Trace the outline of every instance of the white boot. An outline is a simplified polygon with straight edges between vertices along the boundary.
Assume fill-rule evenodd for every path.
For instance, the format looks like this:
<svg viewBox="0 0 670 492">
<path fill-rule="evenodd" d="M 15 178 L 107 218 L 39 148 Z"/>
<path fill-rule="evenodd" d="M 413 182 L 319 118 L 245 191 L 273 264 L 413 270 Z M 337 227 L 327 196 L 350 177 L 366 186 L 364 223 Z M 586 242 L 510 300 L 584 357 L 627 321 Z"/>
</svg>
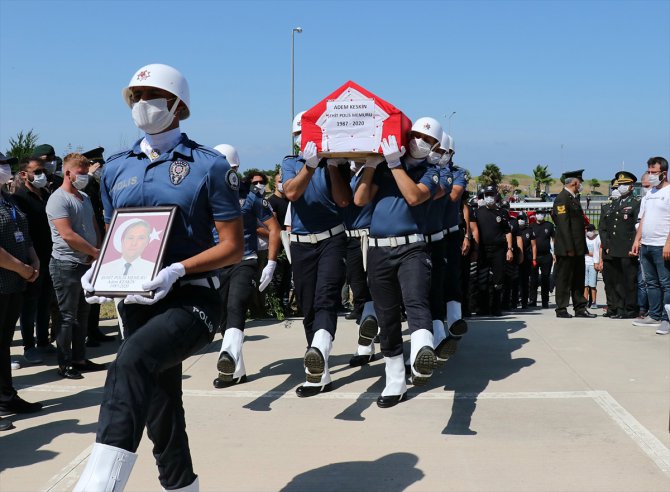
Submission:
<svg viewBox="0 0 670 492">
<path fill-rule="evenodd" d="M 426 385 L 432 374 L 437 362 L 433 346 L 433 335 L 427 328 L 414 331 L 411 335 L 411 345 L 410 360 L 413 384 L 417 386 Z"/>
<path fill-rule="evenodd" d="M 244 332 L 237 328 L 229 328 L 225 330 L 220 352 L 219 359 L 217 363 L 217 368 L 220 373 L 220 378 L 225 381 L 229 381 L 238 380 L 246 375 L 243 357 L 242 349 L 244 338 Z M 229 354 L 227 358 L 224 353 Z"/>
<path fill-rule="evenodd" d="M 123 491 L 131 472 L 137 458 L 137 454 L 115 447 L 99 443 L 95 443 L 84 470 L 72 492 L 119 492 Z"/>
<path fill-rule="evenodd" d="M 375 354 L 374 344 L 370 344 L 369 346 L 359 345 L 358 346 L 356 353 L 356 355 L 368 356 L 373 355 Z"/>
<path fill-rule="evenodd" d="M 374 305 L 372 301 L 368 301 L 364 305 L 361 317 L 361 322 L 359 328 L 359 337 L 358 344 L 360 345 L 367 346 L 373 344 L 373 341 L 379 330 L 376 314 L 374 309 Z"/>
<path fill-rule="evenodd" d="M 196 479 L 190 485 L 183 487 L 179 489 L 171 489 L 171 491 L 169 492 L 199 492 L 199 477 L 196 477 Z M 168 489 L 163 489 L 164 492 Z"/>
<path fill-rule="evenodd" d="M 381 395 L 377 400 L 377 405 L 381 408 L 388 408 L 394 406 L 405 399 L 407 390 L 405 376 L 405 370 L 403 356 L 402 354 L 394 357 L 384 357 L 385 365 L 385 377 L 386 375 L 385 387 Z"/>
<path fill-rule="evenodd" d="M 307 381 L 304 386 L 322 386 L 331 382 L 328 366 L 328 360 L 332 347 L 332 338 L 329 332 L 324 329 L 320 329 L 314 335 L 311 346 L 307 351 L 305 355 L 304 361 L 306 377 Z"/>
<path fill-rule="evenodd" d="M 461 302 L 456 301 L 447 301 L 447 328 L 451 328 L 454 322 L 462 318 Z"/>
<path fill-rule="evenodd" d="M 446 338 L 446 334 L 444 322 L 441 320 L 433 320 L 432 324 L 433 326 L 433 336 L 434 346 L 437 347 L 442 340 Z"/>
</svg>

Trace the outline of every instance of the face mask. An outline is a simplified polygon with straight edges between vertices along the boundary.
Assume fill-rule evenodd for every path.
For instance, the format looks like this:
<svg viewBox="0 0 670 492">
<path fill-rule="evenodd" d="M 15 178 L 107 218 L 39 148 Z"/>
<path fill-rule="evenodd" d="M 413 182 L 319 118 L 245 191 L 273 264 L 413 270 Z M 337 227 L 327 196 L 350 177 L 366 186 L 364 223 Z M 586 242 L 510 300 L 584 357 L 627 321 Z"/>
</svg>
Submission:
<svg viewBox="0 0 670 492">
<path fill-rule="evenodd" d="M 146 101 L 142 100 L 133 104 L 132 109 L 132 117 L 137 127 L 141 130 L 148 134 L 156 134 L 160 133 L 172 124 L 179 101 L 178 97 L 170 111 L 167 107 L 167 100 L 164 98 L 160 98 Z"/>
<path fill-rule="evenodd" d="M 451 162 L 452 156 L 451 154 L 447 152 L 441 156 L 439 164 L 442 166 L 446 166 Z"/>
<path fill-rule="evenodd" d="M 526 223 L 524 220 L 519 220 L 518 223 L 520 227 L 524 227 Z"/>
<path fill-rule="evenodd" d="M 419 138 L 412 138 L 409 143 L 409 152 L 412 157 L 416 159 L 424 159 L 430 154 L 432 147 L 429 143 Z"/>
<path fill-rule="evenodd" d="M 442 155 L 436 152 L 432 151 L 428 154 L 427 160 L 430 164 L 435 165 L 436 165 L 440 164 Z"/>
<path fill-rule="evenodd" d="M 299 149 L 301 145 L 301 134 L 299 134 L 294 136 L 294 143 Z"/>
<path fill-rule="evenodd" d="M 485 206 L 485 203 L 484 199 L 478 199 L 477 202 L 478 206 L 481 207 Z"/>
<path fill-rule="evenodd" d="M 641 197 L 645 196 L 648 192 L 649 190 L 647 188 L 641 187 L 639 191 L 640 191 L 640 195 Z"/>
<path fill-rule="evenodd" d="M 661 182 L 662 181 L 661 176 L 662 172 L 658 174 L 649 174 L 649 180 L 651 187 L 657 187 Z"/>
<path fill-rule="evenodd" d="M 596 235 L 595 231 L 589 231 L 588 233 L 587 231 L 587 236 L 589 239 L 593 239 Z"/>
<path fill-rule="evenodd" d="M 623 195 L 627 194 L 630 190 L 630 185 L 619 185 L 618 187 L 618 191 L 619 191 L 621 195 Z"/>
<path fill-rule="evenodd" d="M 620 198 L 620 193 L 617 188 L 616 190 L 612 190 L 611 195 L 611 199 L 616 200 Z"/>
<path fill-rule="evenodd" d="M 72 182 L 73 186 L 78 190 L 83 190 L 87 185 L 89 181 L 89 177 L 88 173 L 83 175 L 77 175 L 75 181 Z"/>
<path fill-rule="evenodd" d="M 495 198 L 491 196 L 487 196 L 484 198 L 484 202 L 485 206 L 489 207 L 495 204 Z"/>
<path fill-rule="evenodd" d="M 267 187 L 263 184 L 258 184 L 254 186 L 254 187 L 257 193 L 261 194 L 261 195 L 265 193 L 265 188 Z"/>
<path fill-rule="evenodd" d="M 46 161 L 44 164 L 45 171 L 49 174 L 54 174 L 56 170 L 57 166 L 57 161 L 55 160 L 51 160 L 53 161 Z"/>
<path fill-rule="evenodd" d="M 0 185 L 3 185 L 9 182 L 12 178 L 11 167 L 9 164 L 0 164 Z"/>
<path fill-rule="evenodd" d="M 283 193 L 284 189 L 283 188 L 283 183 L 279 182 L 277 186 L 277 190 L 282 193 Z"/>
<path fill-rule="evenodd" d="M 46 174 L 42 173 L 43 174 L 35 175 L 33 180 L 31 183 L 31 185 L 38 189 L 41 188 L 45 187 L 47 184 L 47 179 Z"/>
<path fill-rule="evenodd" d="M 536 214 L 536 218 L 538 222 L 542 222 L 543 221 L 545 217 L 544 218 L 544 214 Z"/>
<path fill-rule="evenodd" d="M 578 189 L 577 188 L 577 193 L 582 193 L 583 191 L 583 185 L 584 184 L 580 183 Z"/>
<path fill-rule="evenodd" d="M 101 178 L 102 172 L 102 168 L 97 168 L 92 174 L 92 175 L 95 179 L 99 181 Z"/>
</svg>

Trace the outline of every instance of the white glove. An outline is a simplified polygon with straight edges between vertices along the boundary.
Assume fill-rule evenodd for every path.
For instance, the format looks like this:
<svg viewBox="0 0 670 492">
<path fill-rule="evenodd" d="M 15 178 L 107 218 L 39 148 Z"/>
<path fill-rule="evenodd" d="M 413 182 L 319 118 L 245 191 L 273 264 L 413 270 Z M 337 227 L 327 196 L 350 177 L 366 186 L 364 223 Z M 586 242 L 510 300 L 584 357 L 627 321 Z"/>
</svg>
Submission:
<svg viewBox="0 0 670 492">
<path fill-rule="evenodd" d="M 180 263 L 174 263 L 159 271 L 154 279 L 142 284 L 142 289 L 148 291 L 154 291 L 153 298 L 135 294 L 126 296 L 124 303 L 129 304 L 134 303 L 148 305 L 153 304 L 164 298 L 168 293 L 175 282 L 180 278 L 185 275 L 185 267 Z"/>
<path fill-rule="evenodd" d="M 259 291 L 263 291 L 267 287 L 271 281 L 276 267 L 276 261 L 269 260 L 267 264 L 262 271 L 260 279 L 259 287 Z"/>
<path fill-rule="evenodd" d="M 375 155 L 377 156 L 373 156 L 367 157 L 365 163 L 363 167 L 368 168 L 375 168 L 381 163 L 384 161 L 384 157 L 380 155 Z"/>
<path fill-rule="evenodd" d="M 82 276 L 81 280 L 81 284 L 85 294 L 85 298 L 86 302 L 90 304 L 100 304 L 113 301 L 113 299 L 105 297 L 92 295 L 88 296 L 86 294 L 94 292 L 94 288 L 92 284 L 93 275 L 96 264 L 95 260 L 88 271 Z"/>
<path fill-rule="evenodd" d="M 302 153 L 302 157 L 306 162 L 307 166 L 312 168 L 316 168 L 319 162 L 319 158 L 317 152 L 317 148 L 315 143 L 310 141 L 306 144 L 304 149 Z"/>
<path fill-rule="evenodd" d="M 392 169 L 400 166 L 401 164 L 400 158 L 405 154 L 405 147 L 399 148 L 397 142 L 397 141 L 394 135 L 390 135 L 386 140 L 382 140 L 381 144 L 382 150 L 386 161 L 389 168 Z"/>
<path fill-rule="evenodd" d="M 331 158 L 327 159 L 327 165 L 336 167 L 340 165 L 348 164 L 348 160 L 341 158 Z"/>
</svg>

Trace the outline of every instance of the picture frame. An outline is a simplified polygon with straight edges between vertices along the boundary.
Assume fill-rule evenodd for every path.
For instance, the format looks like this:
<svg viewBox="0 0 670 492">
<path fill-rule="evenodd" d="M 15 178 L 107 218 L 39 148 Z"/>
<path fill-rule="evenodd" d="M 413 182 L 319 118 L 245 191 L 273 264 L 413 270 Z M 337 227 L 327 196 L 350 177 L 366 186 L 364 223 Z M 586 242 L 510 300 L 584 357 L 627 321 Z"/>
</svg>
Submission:
<svg viewBox="0 0 670 492">
<path fill-rule="evenodd" d="M 142 207 L 122 208 L 115 210 L 103 242 L 93 275 L 92 283 L 94 290 L 90 295 L 109 297 L 124 297 L 129 294 L 136 294 L 152 297 L 154 292 L 143 290 L 141 286 L 146 282 L 153 279 L 162 267 L 163 258 L 177 208 L 176 206 L 162 206 L 160 207 Z"/>
</svg>

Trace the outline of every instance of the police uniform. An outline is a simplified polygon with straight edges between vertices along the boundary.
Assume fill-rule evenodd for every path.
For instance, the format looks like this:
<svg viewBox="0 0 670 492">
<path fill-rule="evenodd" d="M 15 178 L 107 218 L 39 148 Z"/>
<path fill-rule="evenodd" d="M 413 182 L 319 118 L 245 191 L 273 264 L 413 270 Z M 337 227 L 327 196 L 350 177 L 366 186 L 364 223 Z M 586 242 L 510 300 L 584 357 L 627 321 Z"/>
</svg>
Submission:
<svg viewBox="0 0 670 492">
<path fill-rule="evenodd" d="M 145 426 L 154 445 L 153 450 L 159 469 L 159 479 L 164 488 L 180 488 L 195 483 L 186 430 L 181 394 L 182 362 L 211 342 L 222 315 L 221 299 L 216 289 L 219 284 L 216 271 L 183 277 L 175 283 L 166 297 L 150 305 L 120 303 L 119 308 L 125 330 L 125 339 L 108 371 L 100 412 L 96 442 L 133 452 L 137 449 Z M 130 150 L 111 156 L 106 165 L 100 182 L 106 223 L 111 221 L 114 210 L 127 207 L 150 207 L 173 205 L 177 208 L 163 260 L 165 265 L 183 261 L 214 246 L 213 221 L 230 221 L 240 216 L 237 175 L 231 170 L 225 158 L 212 149 L 197 144 L 183 134 L 172 149 L 153 150 L 156 159 L 152 160 L 143 152 L 140 140 Z"/>
<path fill-rule="evenodd" d="M 639 266 L 638 257 L 629 255 L 636 235 L 636 227 L 640 206 L 640 199 L 632 195 L 633 186 L 637 179 L 631 172 L 622 171 L 617 174 L 616 180 L 619 186 L 624 185 L 630 185 L 630 190 L 626 195 L 622 195 L 612 206 L 611 217 L 609 223 L 607 252 L 611 260 L 611 280 L 617 295 L 618 305 L 614 306 L 616 310 L 616 317 L 629 318 L 636 318 L 639 313 L 637 298 L 637 279 Z"/>
<path fill-rule="evenodd" d="M 554 200 L 552 214 L 556 229 L 554 248 L 556 257 L 556 312 L 558 317 L 573 317 L 566 311 L 571 298 L 576 317 L 593 317 L 586 309 L 586 300 L 584 296 L 584 289 L 585 267 L 584 256 L 587 250 L 586 246 L 584 214 L 578 197 L 564 188 Z M 563 174 L 565 178 L 577 178 L 581 180 L 583 170 Z"/>
<path fill-rule="evenodd" d="M 212 384 L 217 388 L 222 388 L 241 383 L 246 382 L 246 373 L 242 351 L 246 314 L 251 299 L 256 290 L 257 284 L 258 257 L 257 253 L 258 245 L 257 227 L 259 221 L 263 223 L 274 218 L 273 211 L 267 200 L 251 190 L 245 185 L 241 191 L 239 199 L 243 221 L 244 241 L 244 250 L 241 262 L 224 268 L 220 273 L 221 287 L 220 292 L 222 301 L 225 308 L 220 328 L 223 339 L 217 364 L 219 374 Z"/>
<path fill-rule="evenodd" d="M 542 222 L 538 221 L 530 226 L 536 239 L 536 265 L 531 272 L 530 289 L 529 306 L 537 306 L 537 301 L 538 287 L 540 287 L 542 308 L 549 308 L 550 276 L 553 263 L 552 246 L 552 241 L 555 235 L 555 228 L 553 223 L 543 220 Z"/>
<path fill-rule="evenodd" d="M 618 307 L 623 303 L 619 298 L 619 292 L 614 283 L 612 274 L 613 268 L 613 258 L 607 253 L 609 246 L 609 232 L 611 228 L 611 222 L 613 209 L 618 201 L 618 197 L 602 205 L 598 228 L 599 236 L 601 241 L 602 253 L 602 277 L 605 290 L 607 310 L 602 316 L 619 318 Z M 611 180 L 610 187 L 615 190 L 617 186 L 616 178 Z"/>
<path fill-rule="evenodd" d="M 506 215 L 509 223 L 512 236 L 513 260 L 510 262 L 506 262 L 504 267 L 505 275 L 503 284 L 502 305 L 502 310 L 515 309 L 518 307 L 519 299 L 519 263 L 521 259 L 521 251 L 518 246 L 518 239 L 520 236 L 519 226 L 517 218 L 513 217 L 509 214 L 508 203 L 506 202 L 502 209 Z"/>
<path fill-rule="evenodd" d="M 307 397 L 333 389 L 328 364 L 328 358 L 335 335 L 337 322 L 337 310 L 340 300 L 340 293 L 345 277 L 345 260 L 347 240 L 339 211 L 333 199 L 331 181 L 326 160 L 322 159 L 314 170 L 303 194 L 291 202 L 291 226 L 290 243 L 295 294 L 304 317 L 303 322 L 308 348 L 304 359 L 307 381 L 296 390 L 299 397 Z M 296 178 L 306 164 L 305 158 L 287 155 L 282 162 L 281 171 L 285 191 L 289 181 Z"/>
<path fill-rule="evenodd" d="M 523 227 L 519 225 L 519 234 L 521 238 L 523 246 L 523 260 L 519 265 L 519 285 L 520 303 L 522 308 L 528 308 L 530 275 L 533 268 L 533 263 L 534 259 L 533 252 L 533 244 L 536 240 L 533 230 L 528 225 L 526 216 L 524 216 L 525 223 Z M 520 221 L 519 217 L 516 218 Z"/>
</svg>

